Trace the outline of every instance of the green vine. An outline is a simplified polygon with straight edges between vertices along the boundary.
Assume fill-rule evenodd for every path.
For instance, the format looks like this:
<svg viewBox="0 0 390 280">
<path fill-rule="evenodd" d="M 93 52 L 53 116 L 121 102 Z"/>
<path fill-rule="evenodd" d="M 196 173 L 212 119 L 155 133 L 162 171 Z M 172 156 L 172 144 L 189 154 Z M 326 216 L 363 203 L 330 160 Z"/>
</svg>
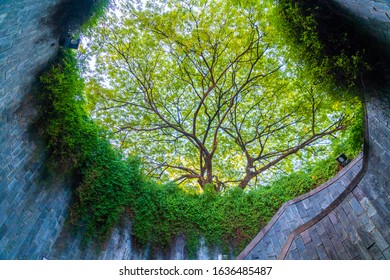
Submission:
<svg viewBox="0 0 390 280">
<path fill-rule="evenodd" d="M 86 230 L 86 241 L 96 238 L 104 240 L 123 215 L 129 216 L 132 222 L 132 234 L 138 247 L 143 248 L 150 245 L 153 250 L 167 251 L 173 239 L 181 235 L 186 238 L 187 258 L 195 258 L 200 236 L 204 238 L 209 248 L 218 248 L 236 255 L 247 245 L 261 228 L 268 222 L 283 203 L 311 190 L 336 174 L 337 164 L 334 159 L 338 152 L 347 151 L 348 156 L 355 156 L 360 150 L 362 139 L 362 122 L 358 117 L 349 131 L 349 140 L 335 147 L 335 153 L 302 171 L 296 172 L 279 178 L 269 185 L 245 191 L 238 187 L 219 194 L 215 193 L 212 186 L 206 188 L 203 193 L 186 190 L 172 183 L 158 184 L 143 175 L 141 162 L 135 157 L 126 158 L 110 144 L 109 135 L 94 122 L 87 113 L 83 94 L 84 84 L 80 74 L 74 52 L 61 50 L 57 60 L 41 77 L 42 89 L 40 93 L 44 101 L 44 110 L 43 119 L 47 124 L 44 132 L 48 137 L 48 148 L 52 154 L 52 161 L 56 167 L 78 175 L 80 180 L 75 193 L 77 198 L 72 208 L 71 221 L 75 226 Z M 307 26 L 297 32 L 304 35 L 303 42 L 295 42 L 302 53 L 307 51 L 308 46 L 312 46 L 317 54 L 322 49 L 316 37 L 305 29 L 311 30 L 312 18 L 308 17 Z M 328 67 L 332 62 L 325 58 L 319 67 Z M 356 75 L 353 68 L 350 75 Z"/>
</svg>

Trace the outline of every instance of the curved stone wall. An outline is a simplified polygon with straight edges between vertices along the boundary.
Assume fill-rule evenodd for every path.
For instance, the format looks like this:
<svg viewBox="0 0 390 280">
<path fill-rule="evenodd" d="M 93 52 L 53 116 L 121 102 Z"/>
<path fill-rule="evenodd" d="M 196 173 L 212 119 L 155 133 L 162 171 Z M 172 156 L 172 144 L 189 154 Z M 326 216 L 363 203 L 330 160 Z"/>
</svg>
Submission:
<svg viewBox="0 0 390 280">
<path fill-rule="evenodd" d="M 365 91 L 368 115 L 369 144 L 368 151 L 368 168 L 364 177 L 348 196 L 334 209 L 313 225 L 294 234 L 292 242 L 285 245 L 284 253 L 279 256 L 280 259 L 390 259 L 390 85 L 381 89 L 369 88 Z"/>
<path fill-rule="evenodd" d="M 390 259 L 390 69 L 386 60 L 388 53 L 384 53 L 390 44 L 390 2 L 382 0 L 369 1 L 365 0 L 334 0 L 336 6 L 343 15 L 359 27 L 361 33 L 366 34 L 366 40 L 373 38 L 382 44 L 376 50 L 383 59 L 379 66 L 387 81 L 376 82 L 364 81 L 361 88 L 365 101 L 366 111 L 366 139 L 362 171 L 354 178 L 341 195 L 319 213 L 315 213 L 311 219 L 290 230 L 287 238 L 281 237 L 285 242 L 279 246 L 283 247 L 274 254 L 269 254 L 269 247 L 265 241 L 250 245 L 239 257 L 247 259 L 317 259 Z M 268 237 L 272 240 L 278 237 L 275 233 Z M 302 215 L 300 209 L 298 215 Z"/>
<path fill-rule="evenodd" d="M 52 29 L 47 23 L 51 21 L 51 15 L 61 0 L 0 0 L 0 199 L 0 259 L 147 259 L 152 257 L 159 259 L 185 259 L 185 238 L 179 237 L 173 241 L 171 249 L 167 254 L 146 250 L 142 252 L 133 248 L 131 234 L 131 221 L 126 221 L 116 227 L 103 248 L 92 244 L 86 248 L 82 245 L 80 233 L 72 233 L 64 226 L 72 196 L 72 184 L 71 179 L 62 174 L 52 174 L 45 169 L 45 144 L 34 121 L 39 111 L 34 95 L 40 72 L 47 66 L 49 61 L 56 56 L 58 48 L 58 34 L 52 34 Z M 199 259 L 216 259 L 222 257 L 217 251 L 211 252 L 200 242 L 197 255 Z"/>
<path fill-rule="evenodd" d="M 34 120 L 37 114 L 34 98 L 34 92 L 38 74 L 56 54 L 58 40 L 44 23 L 49 16 L 52 8 L 59 1 L 47 0 L 34 1 L 24 0 L 0 0 L 0 164 L 0 259 L 41 259 L 51 251 L 65 217 L 71 195 L 71 191 L 66 180 L 59 175 L 54 178 L 47 177 L 43 164 L 45 155 L 43 143 L 39 138 Z"/>
<path fill-rule="evenodd" d="M 324 210 L 336 199 L 344 192 L 347 187 L 362 169 L 363 155 L 359 153 L 359 156 L 351 162 L 333 178 L 310 192 L 284 204 L 269 223 L 255 238 L 238 257 L 240 259 L 277 259 L 281 253 L 289 235 L 298 227 L 308 222 Z"/>
<path fill-rule="evenodd" d="M 45 147 L 33 121 L 39 112 L 34 97 L 34 91 L 39 73 L 56 54 L 58 39 L 45 24 L 53 8 L 61 0 L 0 0 L 0 230 L 0 259 L 39 259 L 46 258 L 69 259 L 134 259 L 147 257 L 149 253 L 133 251 L 131 243 L 131 225 L 128 221 L 114 230 L 110 239 L 102 250 L 93 246 L 82 251 L 79 236 L 70 235 L 63 227 L 72 196 L 71 179 L 61 174 L 49 174 L 45 168 Z M 284 205 L 273 220 L 240 256 L 255 259 L 271 258 L 302 259 L 362 258 L 367 259 L 390 258 L 390 216 L 390 110 L 389 87 L 382 85 L 382 87 L 367 87 L 365 93 L 367 101 L 369 140 L 368 157 L 364 158 L 368 172 L 353 191 L 341 202 L 334 203 L 333 199 L 346 192 L 350 186 L 355 184 L 354 175 L 361 173 L 362 159 L 358 158 L 322 188 Z M 351 13 L 347 15 L 363 25 L 363 29 L 389 44 L 389 3 L 383 0 L 335 0 Z M 184 240 L 181 236 L 173 244 L 168 256 L 156 254 L 155 258 L 185 259 Z M 223 257 L 217 252 L 210 252 L 201 244 L 198 254 L 199 259 L 215 259 Z M 282 233 L 279 241 L 274 238 Z"/>
</svg>

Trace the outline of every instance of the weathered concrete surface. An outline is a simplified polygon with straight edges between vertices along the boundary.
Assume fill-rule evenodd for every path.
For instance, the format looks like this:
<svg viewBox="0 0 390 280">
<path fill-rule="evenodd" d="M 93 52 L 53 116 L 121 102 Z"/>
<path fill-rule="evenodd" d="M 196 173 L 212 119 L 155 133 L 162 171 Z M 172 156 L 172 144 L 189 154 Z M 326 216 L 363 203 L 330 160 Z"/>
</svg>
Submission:
<svg viewBox="0 0 390 280">
<path fill-rule="evenodd" d="M 133 239 L 131 235 L 132 226 L 130 220 L 126 219 L 114 228 L 109 239 L 101 246 L 90 242 L 87 246 L 83 246 L 80 235 L 73 236 L 67 231 L 63 231 L 57 240 L 55 245 L 55 249 L 49 257 L 51 259 L 59 259 L 63 260 L 70 259 L 95 260 L 146 260 L 150 259 L 163 260 L 183 260 L 190 259 L 185 250 L 186 241 L 184 236 L 178 236 L 174 238 L 168 251 L 164 252 L 156 248 L 151 248 L 148 246 L 142 250 L 138 249 L 133 243 Z M 220 259 L 225 258 L 217 248 L 211 251 L 205 244 L 204 240 L 200 238 L 195 258 L 199 260 Z M 235 256 L 230 256 L 231 260 Z"/>
</svg>

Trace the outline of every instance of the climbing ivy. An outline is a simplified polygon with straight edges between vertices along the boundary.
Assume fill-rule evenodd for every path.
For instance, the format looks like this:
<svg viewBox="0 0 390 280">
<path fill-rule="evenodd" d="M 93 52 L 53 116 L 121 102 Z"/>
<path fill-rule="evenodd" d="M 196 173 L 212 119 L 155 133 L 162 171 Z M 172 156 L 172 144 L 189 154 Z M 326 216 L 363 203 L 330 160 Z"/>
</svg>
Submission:
<svg viewBox="0 0 390 280">
<path fill-rule="evenodd" d="M 361 146 L 362 122 L 358 117 L 352 125 L 346 141 L 342 143 L 335 143 L 334 153 L 328 157 L 297 172 L 275 178 L 273 182 L 247 190 L 233 188 L 221 193 L 215 193 L 213 186 L 206 186 L 203 192 L 181 187 L 173 183 L 159 184 L 144 175 L 141 161 L 136 157 L 127 158 L 110 144 L 110 135 L 93 121 L 87 113 L 83 92 L 84 82 L 80 75 L 74 51 L 61 50 L 57 59 L 41 77 L 41 92 L 44 108 L 42 119 L 46 124 L 44 131 L 48 138 L 48 148 L 54 168 L 71 173 L 79 178 L 75 194 L 75 202 L 72 207 L 70 223 L 78 229 L 86 230 L 85 241 L 98 237 L 102 242 L 123 216 L 132 219 L 132 234 L 138 247 L 150 246 L 156 254 L 158 250 L 167 251 L 174 237 L 182 235 L 186 237 L 186 249 L 189 258 L 195 258 L 199 239 L 203 237 L 210 248 L 216 247 L 225 252 L 237 255 L 266 224 L 280 207 L 285 202 L 309 191 L 334 176 L 337 171 L 337 164 L 334 159 L 338 152 L 346 151 L 349 156 L 356 156 Z M 316 49 L 322 50 L 314 34 L 307 34 L 306 47 L 298 45 L 303 42 L 296 42 L 297 48 L 306 48 L 311 40 Z M 309 18 L 308 23 L 315 23 Z"/>
<path fill-rule="evenodd" d="M 120 152 L 112 148 L 103 130 L 94 123 L 87 114 L 84 108 L 83 90 L 84 84 L 77 67 L 77 61 L 72 51 L 61 51 L 56 62 L 40 78 L 42 86 L 41 95 L 45 101 L 43 119 L 47 120 L 46 131 L 48 138 L 48 148 L 52 153 L 52 164 L 63 171 L 67 170 L 81 177 L 76 193 L 78 198 L 72 214 L 79 224 L 87 225 L 87 236 L 98 235 L 105 235 L 118 220 L 128 202 L 131 188 L 138 185 L 140 178 L 139 164 L 133 159 L 124 159 Z"/>
<path fill-rule="evenodd" d="M 210 247 L 216 246 L 227 252 L 231 250 L 235 255 L 246 246 L 254 236 L 270 219 L 283 203 L 314 188 L 334 175 L 337 171 L 337 165 L 334 159 L 335 155 L 304 170 L 281 177 L 270 184 L 245 191 L 239 188 L 234 188 L 226 192 L 217 194 L 211 185 L 202 193 L 186 190 L 173 183 L 159 185 L 142 174 L 142 166 L 137 158 L 124 158 L 122 154 L 110 145 L 109 136 L 91 120 L 84 108 L 85 104 L 83 97 L 83 82 L 77 67 L 77 61 L 72 51 L 62 51 L 56 63 L 45 73 L 41 76 L 42 89 L 41 94 L 46 100 L 44 118 L 48 123 L 45 132 L 49 136 L 48 146 L 52 153 L 53 162 L 63 171 L 65 167 L 81 178 L 76 191 L 76 201 L 72 208 L 71 222 L 76 226 L 87 230 L 86 240 L 96 237 L 107 237 L 110 231 L 123 215 L 128 215 L 132 221 L 132 233 L 139 247 L 151 246 L 166 251 L 175 236 L 182 235 L 186 236 L 188 256 L 194 258 L 199 237 L 203 236 Z"/>
</svg>

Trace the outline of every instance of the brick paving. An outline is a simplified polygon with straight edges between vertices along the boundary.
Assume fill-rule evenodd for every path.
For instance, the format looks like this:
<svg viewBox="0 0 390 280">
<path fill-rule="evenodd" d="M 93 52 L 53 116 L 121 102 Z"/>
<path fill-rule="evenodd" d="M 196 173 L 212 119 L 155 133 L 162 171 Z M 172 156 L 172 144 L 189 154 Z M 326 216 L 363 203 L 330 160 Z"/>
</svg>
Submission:
<svg viewBox="0 0 390 280">
<path fill-rule="evenodd" d="M 369 130 L 369 150 L 368 169 L 365 175 L 358 185 L 346 198 L 342 203 L 316 224 L 299 234 L 295 236 L 284 259 L 390 259 L 390 171 L 390 160 L 389 156 L 390 146 L 387 142 L 381 142 L 380 139 L 390 139 L 390 87 L 379 92 L 375 89 L 368 89 L 367 96 L 367 103 Z M 304 236 L 311 237 L 302 242 Z M 319 253 L 324 245 L 325 252 Z M 307 253 L 312 247 L 316 250 Z"/>
<path fill-rule="evenodd" d="M 45 255 L 49 253 L 64 221 L 71 193 L 70 189 L 59 174 L 57 180 L 52 179 L 47 176 L 43 164 L 45 156 L 43 144 L 32 125 L 37 112 L 34 103 L 34 85 L 37 81 L 36 75 L 45 67 L 50 59 L 55 56 L 57 48 L 56 44 L 58 40 L 43 23 L 46 17 L 50 15 L 50 10 L 57 1 L 51 0 L 32 1 L 28 0 L 0 0 L 0 164 L 0 259 L 41 259 Z"/>
<path fill-rule="evenodd" d="M 276 229 L 289 227 L 289 223 L 283 218 L 268 226 L 272 228 L 265 235 L 252 242 L 239 258 L 252 259 L 331 259 L 390 259 L 390 83 L 379 85 L 368 85 L 362 89 L 365 97 L 368 120 L 368 131 L 367 170 L 364 176 L 357 185 L 336 207 L 330 207 L 318 216 L 309 213 L 310 217 L 316 217 L 303 224 L 298 223 L 295 228 L 289 228 L 288 238 L 282 230 L 282 238 L 280 232 L 272 229 L 277 225 Z M 382 0 L 369 1 L 365 0 L 333 0 L 348 11 L 348 16 L 361 27 L 362 31 L 371 34 L 386 45 L 390 45 L 390 2 Z M 279 237 L 280 241 L 287 240 L 275 246 L 268 241 Z M 308 215 L 307 209 L 299 209 L 298 216 Z M 384 62 L 384 68 L 388 67 Z M 273 247 L 273 253 L 269 246 Z M 334 205 L 338 204 L 336 199 Z M 344 177 L 348 177 L 345 173 Z"/>
<path fill-rule="evenodd" d="M 344 191 L 351 181 L 358 173 L 362 169 L 363 155 L 361 154 L 333 178 L 321 186 L 309 193 L 295 199 L 283 205 L 273 219 L 259 234 L 249 246 L 240 254 L 239 258 L 252 259 L 277 259 L 289 235 L 293 230 L 312 219 L 322 211 Z M 308 236 L 304 236 L 305 241 Z"/>
<path fill-rule="evenodd" d="M 59 0 L 0 0 L 0 218 L 0 259 L 40 259 L 44 257 L 66 259 L 119 259 L 144 258 L 149 252 L 137 253 L 131 250 L 131 224 L 127 222 L 113 231 L 111 239 L 102 250 L 92 247 L 82 252 L 79 236 L 67 236 L 64 230 L 61 234 L 71 197 L 71 190 L 67 181 L 61 174 L 56 174 L 57 178 L 48 177 L 43 163 L 45 159 L 44 147 L 32 125 L 36 113 L 33 90 L 37 74 L 56 53 L 58 40 L 43 23 L 53 7 Z M 362 159 L 359 158 L 319 191 L 308 194 L 284 205 L 275 218 L 257 237 L 245 253 L 246 259 L 273 259 L 282 257 L 288 259 L 390 259 L 390 86 L 380 88 L 367 88 L 365 93 L 367 101 L 370 144 L 367 173 L 356 188 L 336 207 L 316 223 L 297 233 L 296 229 L 306 225 L 332 203 L 343 191 L 362 167 Z M 349 10 L 363 30 L 372 34 L 385 43 L 390 44 L 390 2 L 383 0 L 334 0 Z M 168 258 L 185 258 L 182 250 L 184 241 L 178 237 Z"/>
</svg>

